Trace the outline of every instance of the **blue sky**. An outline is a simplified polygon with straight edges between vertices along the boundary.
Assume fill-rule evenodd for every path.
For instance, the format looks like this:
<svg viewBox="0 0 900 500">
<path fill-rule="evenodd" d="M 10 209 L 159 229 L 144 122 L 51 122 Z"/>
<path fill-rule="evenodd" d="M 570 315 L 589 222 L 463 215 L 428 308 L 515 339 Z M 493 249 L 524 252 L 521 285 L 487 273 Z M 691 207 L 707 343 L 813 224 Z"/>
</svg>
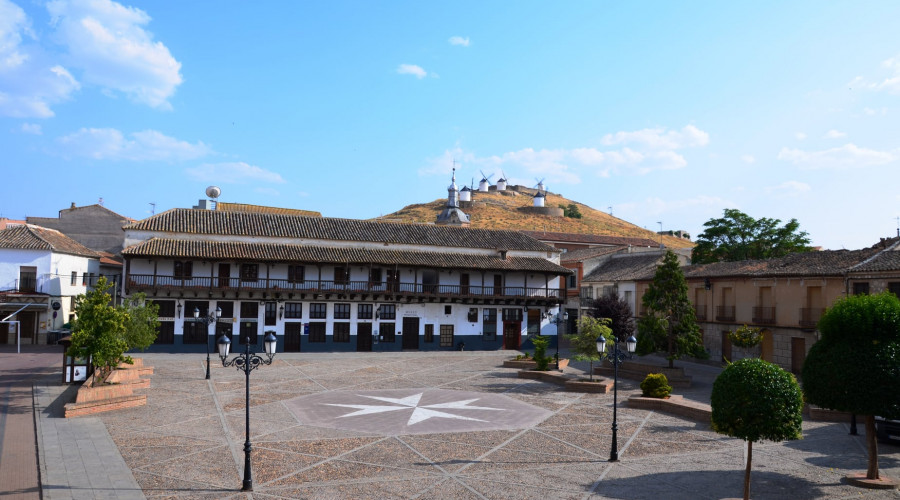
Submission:
<svg viewBox="0 0 900 500">
<path fill-rule="evenodd" d="M 859 248 L 896 234 L 900 209 L 900 2 L 400 2 L 76 1 L 0 0 L 0 216 L 52 216 L 71 203 L 88 206 L 102 197 L 106 208 L 139 219 L 163 210 L 194 205 L 211 183 L 221 186 L 223 201 L 317 210 L 332 217 L 369 218 L 396 211 L 406 205 L 444 197 L 454 159 L 460 183 L 478 182 L 482 172 L 530 186 L 543 177 L 550 190 L 652 230 L 684 229 L 697 236 L 704 222 L 733 207 L 758 218 L 797 219 L 815 244 L 830 248 Z"/>
</svg>

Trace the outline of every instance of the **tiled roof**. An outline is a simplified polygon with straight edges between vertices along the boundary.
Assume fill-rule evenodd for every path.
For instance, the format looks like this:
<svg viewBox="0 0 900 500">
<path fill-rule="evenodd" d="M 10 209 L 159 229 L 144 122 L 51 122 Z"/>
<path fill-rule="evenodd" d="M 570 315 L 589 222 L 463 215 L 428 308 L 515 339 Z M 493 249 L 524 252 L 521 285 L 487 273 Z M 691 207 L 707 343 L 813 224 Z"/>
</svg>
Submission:
<svg viewBox="0 0 900 500">
<path fill-rule="evenodd" d="M 397 251 L 377 249 L 343 248 L 288 244 L 194 241 L 154 238 L 126 248 L 122 253 L 127 257 L 156 257 L 216 260 L 239 260 L 269 262 L 292 262 L 393 265 L 425 267 L 543 272 L 559 275 L 570 274 L 569 270 L 540 257 L 509 257 L 505 259 L 495 256 L 440 252 Z"/>
<path fill-rule="evenodd" d="M 645 238 L 633 237 L 624 237 L 604 235 L 573 233 L 538 231 L 520 231 L 540 241 L 548 241 L 587 244 L 606 245 L 627 245 L 647 247 L 658 247 L 660 242 Z"/>
<path fill-rule="evenodd" d="M 309 217 L 275 214 L 225 212 L 187 209 L 173 209 L 126 226 L 125 230 L 133 230 L 233 236 L 265 236 L 270 237 L 410 244 L 414 245 L 538 251 L 555 251 L 555 249 L 518 231 L 491 230 L 416 224 L 388 223 L 346 219 Z"/>
<path fill-rule="evenodd" d="M 218 202 L 216 205 L 216 211 L 225 212 L 241 212 L 260 213 L 290 215 L 313 217 L 322 217 L 322 213 L 315 211 L 275 207 L 261 206 L 257 205 L 236 203 Z"/>
<path fill-rule="evenodd" d="M 643 253 L 628 254 L 614 257 L 603 263 L 582 279 L 582 281 L 625 281 L 641 279 L 648 275 L 651 277 L 655 274 L 656 269 L 665 255 L 655 252 L 641 252 Z"/>
<path fill-rule="evenodd" d="M 99 251 L 97 252 L 100 256 L 100 264 L 108 266 L 122 266 L 123 264 L 122 260 L 114 254 L 104 251 Z"/>
<path fill-rule="evenodd" d="M 815 276 L 839 276 L 849 271 L 851 267 L 862 262 L 878 253 L 881 249 L 875 247 L 861 250 L 830 250 L 795 253 L 782 257 L 765 260 L 753 260 L 733 262 L 722 262 L 710 264 L 685 266 L 683 270 L 686 278 L 741 277 Z"/>
<path fill-rule="evenodd" d="M 892 244 L 886 249 L 878 254 L 867 259 L 852 267 L 849 272 L 875 272 L 896 271 L 900 270 L 900 240 Z"/>
<path fill-rule="evenodd" d="M 582 262 L 591 258 L 617 253 L 627 248 L 624 246 L 597 246 L 599 247 L 579 248 L 581 249 L 572 250 L 562 253 L 560 258 L 562 263 L 567 263 Z"/>
<path fill-rule="evenodd" d="M 58 231 L 30 224 L 9 227 L 0 231 L 0 248 L 11 249 L 40 250 L 50 250 L 54 252 L 95 258 L 99 258 L 99 254 Z"/>
</svg>

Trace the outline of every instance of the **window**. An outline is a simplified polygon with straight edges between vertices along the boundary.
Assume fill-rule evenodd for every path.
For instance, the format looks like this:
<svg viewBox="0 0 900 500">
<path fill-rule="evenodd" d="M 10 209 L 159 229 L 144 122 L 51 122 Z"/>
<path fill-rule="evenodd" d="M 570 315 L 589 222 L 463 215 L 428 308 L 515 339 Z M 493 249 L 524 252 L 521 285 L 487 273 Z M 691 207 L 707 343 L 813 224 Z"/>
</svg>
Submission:
<svg viewBox="0 0 900 500">
<path fill-rule="evenodd" d="M 77 285 L 77 272 L 75 271 L 74 270 L 71 274 L 71 280 L 70 285 Z"/>
<path fill-rule="evenodd" d="M 476 308 L 469 308 L 469 309 L 467 317 L 468 321 L 472 323 L 477 323 L 478 321 L 478 309 Z"/>
<path fill-rule="evenodd" d="M 209 301 L 187 301 L 187 299 L 184 303 L 184 317 L 189 319 L 193 319 L 194 315 L 194 310 L 199 308 L 199 316 L 204 317 L 208 315 L 209 311 Z"/>
<path fill-rule="evenodd" d="M 446 315 L 450 315 L 452 312 L 452 306 L 450 305 L 445 305 L 444 308 L 444 314 Z"/>
<path fill-rule="evenodd" d="M 313 322 L 309 324 L 309 342 L 321 343 L 325 343 L 326 331 L 326 322 Z"/>
<path fill-rule="evenodd" d="M 157 336 L 153 343 L 154 344 L 174 344 L 174 321 L 160 321 L 157 330 Z"/>
<path fill-rule="evenodd" d="M 900 282 L 889 282 L 888 285 L 888 291 L 889 291 L 900 298 Z"/>
<path fill-rule="evenodd" d="M 258 302 L 241 302 L 240 309 L 240 317 L 243 319 L 254 319 L 258 318 L 258 310 L 259 306 Z"/>
<path fill-rule="evenodd" d="M 37 268 L 33 266 L 21 266 L 20 271 L 19 290 L 25 292 L 32 292 L 36 291 L 37 273 Z"/>
<path fill-rule="evenodd" d="M 440 347 L 452 347 L 453 345 L 454 325 L 440 325 Z"/>
<path fill-rule="evenodd" d="M 574 274 L 572 275 L 568 275 L 566 279 L 567 287 L 569 289 L 573 289 L 577 288 L 577 278 Z"/>
<path fill-rule="evenodd" d="M 256 345 L 258 342 L 258 321 L 243 321 L 240 323 L 239 344 L 246 344 L 249 337 L 249 344 Z"/>
<path fill-rule="evenodd" d="M 294 302 L 285 302 L 285 308 L 284 317 L 287 319 L 298 319 L 302 318 L 302 303 Z"/>
<path fill-rule="evenodd" d="M 327 316 L 327 304 L 323 303 L 311 303 L 310 306 L 310 319 L 325 319 Z"/>
<path fill-rule="evenodd" d="M 373 319 L 373 304 L 359 304 L 358 307 L 357 319 Z"/>
<path fill-rule="evenodd" d="M 495 341 L 497 337 L 497 309 L 493 308 L 485 308 L 483 311 L 483 324 L 482 328 L 483 336 L 485 341 Z"/>
<path fill-rule="evenodd" d="M 396 306 L 392 304 L 383 304 L 378 307 L 379 312 L 378 317 L 383 320 L 391 320 L 396 319 Z"/>
<path fill-rule="evenodd" d="M 77 297 L 73 296 L 71 297 L 70 298 L 70 310 L 74 312 L 76 307 L 76 298 Z M 70 320 L 71 322 L 71 318 L 70 316 Z"/>
<path fill-rule="evenodd" d="M 259 274 L 259 264 L 241 264 L 240 271 L 240 277 L 241 281 L 248 282 L 257 281 Z"/>
<path fill-rule="evenodd" d="M 265 307 L 264 324 L 267 326 L 272 326 L 276 325 L 277 321 L 277 302 L 266 302 Z"/>
<path fill-rule="evenodd" d="M 369 282 L 375 284 L 380 284 L 382 281 L 382 268 L 371 268 L 369 274 Z"/>
<path fill-rule="evenodd" d="M 582 286 L 581 289 L 580 296 L 581 298 L 592 299 L 593 297 L 593 288 L 589 286 Z"/>
<path fill-rule="evenodd" d="M 155 300 L 151 302 L 159 306 L 158 317 L 161 318 L 174 318 L 176 313 L 175 308 L 175 300 Z"/>
<path fill-rule="evenodd" d="M 380 333 L 382 342 L 395 342 L 395 323 L 392 322 L 388 323 L 381 323 L 380 328 L 381 332 Z"/>
<path fill-rule="evenodd" d="M 222 310 L 221 318 L 234 318 L 234 302 L 228 301 L 218 301 L 216 306 Z"/>
<path fill-rule="evenodd" d="M 174 261 L 174 278 L 189 279 L 192 277 L 192 261 Z"/>
<path fill-rule="evenodd" d="M 334 266 L 334 283 L 337 285 L 344 285 L 348 284 L 349 280 L 349 270 L 347 266 Z"/>
<path fill-rule="evenodd" d="M 424 324 L 424 343 L 434 343 L 434 324 Z"/>
<path fill-rule="evenodd" d="M 185 321 L 183 328 L 183 344 L 203 344 L 208 342 L 208 333 L 207 326 L 198 321 L 194 321 L 191 316 L 191 321 Z"/>
<path fill-rule="evenodd" d="M 288 265 L 288 281 L 292 283 L 301 283 L 305 281 L 305 266 L 301 265 Z"/>
<path fill-rule="evenodd" d="M 338 303 L 334 305 L 334 311 L 333 315 L 334 319 L 350 319 L 350 304 L 344 303 Z"/>
<path fill-rule="evenodd" d="M 350 322 L 340 322 L 338 323 L 334 323 L 333 338 L 334 342 L 348 343 L 350 340 Z"/>
<path fill-rule="evenodd" d="M 853 295 L 869 294 L 869 282 L 858 282 L 853 284 Z"/>
<path fill-rule="evenodd" d="M 522 309 L 518 308 L 503 308 L 503 321 L 522 321 L 523 313 Z"/>
</svg>

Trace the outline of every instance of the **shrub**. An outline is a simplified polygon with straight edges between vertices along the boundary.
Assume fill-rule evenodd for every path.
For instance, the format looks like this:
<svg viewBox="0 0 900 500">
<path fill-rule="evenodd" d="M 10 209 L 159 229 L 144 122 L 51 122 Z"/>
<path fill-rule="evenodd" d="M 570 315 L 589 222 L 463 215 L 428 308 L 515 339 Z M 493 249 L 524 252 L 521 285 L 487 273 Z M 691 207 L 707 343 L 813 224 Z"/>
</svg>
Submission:
<svg viewBox="0 0 900 500">
<path fill-rule="evenodd" d="M 752 348 L 761 343 L 763 339 L 763 335 L 760 328 L 755 328 L 744 325 L 734 331 L 727 334 L 729 339 L 734 346 L 745 348 Z"/>
<path fill-rule="evenodd" d="M 550 339 L 549 337 L 539 336 L 535 336 L 531 339 L 535 348 L 535 352 L 533 357 L 536 364 L 536 370 L 541 371 L 545 371 L 547 370 L 552 357 L 546 356 L 546 349 L 549 345 Z"/>
<path fill-rule="evenodd" d="M 659 398 L 662 399 L 668 397 L 671 393 L 672 387 L 668 385 L 667 377 L 661 373 L 652 373 L 647 375 L 640 385 L 643 397 Z"/>
</svg>

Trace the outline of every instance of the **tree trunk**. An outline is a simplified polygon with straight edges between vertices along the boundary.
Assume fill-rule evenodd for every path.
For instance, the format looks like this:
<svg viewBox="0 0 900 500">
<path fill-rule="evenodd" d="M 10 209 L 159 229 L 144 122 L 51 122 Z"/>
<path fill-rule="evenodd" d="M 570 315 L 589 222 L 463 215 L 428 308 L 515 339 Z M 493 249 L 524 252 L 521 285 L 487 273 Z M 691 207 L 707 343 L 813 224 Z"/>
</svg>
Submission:
<svg viewBox="0 0 900 500">
<path fill-rule="evenodd" d="M 591 359 L 589 362 L 589 379 L 592 383 L 593 379 L 593 363 Z"/>
<path fill-rule="evenodd" d="M 868 460 L 867 479 L 873 480 L 880 478 L 878 464 L 877 445 L 875 425 L 875 419 L 874 415 L 866 415 L 865 420 L 865 429 L 868 453 Z"/>
<path fill-rule="evenodd" d="M 745 472 L 744 485 L 744 493 L 743 500 L 749 500 L 750 496 L 750 476 L 751 472 L 752 452 L 752 441 L 747 441 L 747 459 Z"/>
</svg>

